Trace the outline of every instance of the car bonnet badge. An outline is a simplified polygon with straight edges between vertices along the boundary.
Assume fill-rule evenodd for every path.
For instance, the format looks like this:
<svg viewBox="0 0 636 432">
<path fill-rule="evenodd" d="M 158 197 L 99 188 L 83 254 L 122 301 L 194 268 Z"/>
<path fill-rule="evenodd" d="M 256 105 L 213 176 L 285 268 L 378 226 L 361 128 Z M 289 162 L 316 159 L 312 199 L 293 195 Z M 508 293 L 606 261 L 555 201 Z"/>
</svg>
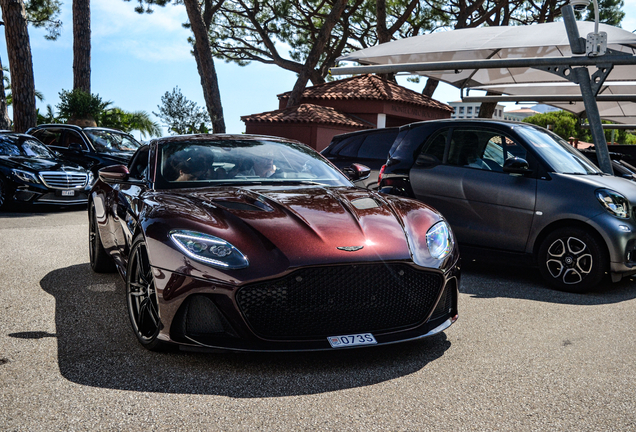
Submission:
<svg viewBox="0 0 636 432">
<path fill-rule="evenodd" d="M 350 252 L 357 251 L 361 249 L 363 249 L 364 246 L 344 246 L 340 247 L 337 247 L 337 249 Z"/>
</svg>

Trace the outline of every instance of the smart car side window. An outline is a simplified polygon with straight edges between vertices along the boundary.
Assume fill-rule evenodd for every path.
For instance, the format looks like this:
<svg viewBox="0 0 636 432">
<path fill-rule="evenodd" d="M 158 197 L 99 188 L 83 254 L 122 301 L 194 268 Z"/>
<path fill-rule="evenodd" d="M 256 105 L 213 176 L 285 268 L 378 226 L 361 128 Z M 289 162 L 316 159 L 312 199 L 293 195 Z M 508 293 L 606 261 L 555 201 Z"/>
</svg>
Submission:
<svg viewBox="0 0 636 432">
<path fill-rule="evenodd" d="M 444 161 L 444 157 L 446 144 L 449 131 L 447 128 L 434 134 L 424 145 L 422 149 L 421 154 L 431 156 L 437 159 L 440 163 Z"/>
<path fill-rule="evenodd" d="M 505 143 L 511 142 L 510 139 L 495 131 L 483 130 L 478 129 L 458 128 L 453 131 L 451 142 L 449 149 L 448 164 L 452 165 L 497 172 L 503 172 L 503 167 L 505 159 L 504 148 Z"/>
</svg>

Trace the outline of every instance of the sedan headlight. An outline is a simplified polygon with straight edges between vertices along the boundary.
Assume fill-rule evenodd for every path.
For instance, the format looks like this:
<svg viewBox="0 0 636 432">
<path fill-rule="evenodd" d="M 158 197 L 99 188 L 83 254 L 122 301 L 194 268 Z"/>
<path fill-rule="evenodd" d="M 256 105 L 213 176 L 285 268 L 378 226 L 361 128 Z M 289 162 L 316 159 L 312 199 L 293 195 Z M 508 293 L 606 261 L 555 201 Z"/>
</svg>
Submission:
<svg viewBox="0 0 636 432">
<path fill-rule="evenodd" d="M 87 175 L 87 184 L 90 188 L 91 187 L 95 184 L 96 179 L 92 172 L 88 170 Z"/>
<path fill-rule="evenodd" d="M 40 183 L 40 182 L 35 174 L 30 172 L 16 169 L 14 169 L 13 171 L 12 169 L 12 174 L 19 179 L 25 182 L 30 183 L 36 183 L 34 184 Z"/>
<path fill-rule="evenodd" d="M 196 260 L 218 268 L 227 269 L 238 269 L 247 267 L 249 263 L 246 257 L 236 248 L 228 242 L 217 237 L 197 232 L 181 230 L 175 230 L 170 232 L 170 237 L 180 249 L 188 256 Z"/>
<path fill-rule="evenodd" d="M 630 218 L 630 205 L 628 200 L 622 195 L 612 190 L 606 189 L 598 189 L 596 192 L 596 197 L 605 208 L 608 211 L 615 216 L 626 219 Z"/>
<path fill-rule="evenodd" d="M 426 238 L 427 246 L 432 257 L 438 259 L 442 259 L 448 256 L 452 252 L 453 246 L 453 241 L 450 229 L 446 222 L 440 221 L 431 227 L 426 234 Z"/>
</svg>

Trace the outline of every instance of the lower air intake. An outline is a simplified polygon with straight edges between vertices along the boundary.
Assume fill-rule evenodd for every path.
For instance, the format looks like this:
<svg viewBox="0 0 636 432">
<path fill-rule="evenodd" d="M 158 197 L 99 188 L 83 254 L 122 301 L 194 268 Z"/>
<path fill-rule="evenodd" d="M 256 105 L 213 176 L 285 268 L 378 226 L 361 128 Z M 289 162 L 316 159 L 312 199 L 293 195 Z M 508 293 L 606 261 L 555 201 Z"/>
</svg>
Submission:
<svg viewBox="0 0 636 432">
<path fill-rule="evenodd" d="M 262 337 L 270 339 L 304 339 L 363 332 L 388 331 L 411 327 L 423 323 L 433 307 L 442 287 L 443 277 L 436 273 L 416 270 L 408 265 L 393 264 L 389 265 L 349 265 L 300 269 L 283 278 L 244 286 L 237 293 L 236 298 L 242 313 L 254 332 Z"/>
</svg>

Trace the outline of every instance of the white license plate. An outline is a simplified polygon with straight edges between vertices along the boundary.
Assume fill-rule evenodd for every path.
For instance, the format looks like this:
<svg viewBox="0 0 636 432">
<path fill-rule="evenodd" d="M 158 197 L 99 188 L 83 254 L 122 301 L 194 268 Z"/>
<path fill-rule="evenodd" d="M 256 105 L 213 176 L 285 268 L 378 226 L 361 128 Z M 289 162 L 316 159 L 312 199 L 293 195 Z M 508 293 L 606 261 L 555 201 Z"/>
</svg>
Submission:
<svg viewBox="0 0 636 432">
<path fill-rule="evenodd" d="M 62 196 L 73 196 L 75 195 L 75 191 L 73 190 L 62 190 L 61 193 Z"/>
<path fill-rule="evenodd" d="M 377 344 L 377 342 L 372 334 L 368 333 L 361 334 L 356 334 L 337 336 L 331 336 L 327 338 L 332 348 L 339 348 L 355 346 L 362 345 L 366 345 Z"/>
</svg>

